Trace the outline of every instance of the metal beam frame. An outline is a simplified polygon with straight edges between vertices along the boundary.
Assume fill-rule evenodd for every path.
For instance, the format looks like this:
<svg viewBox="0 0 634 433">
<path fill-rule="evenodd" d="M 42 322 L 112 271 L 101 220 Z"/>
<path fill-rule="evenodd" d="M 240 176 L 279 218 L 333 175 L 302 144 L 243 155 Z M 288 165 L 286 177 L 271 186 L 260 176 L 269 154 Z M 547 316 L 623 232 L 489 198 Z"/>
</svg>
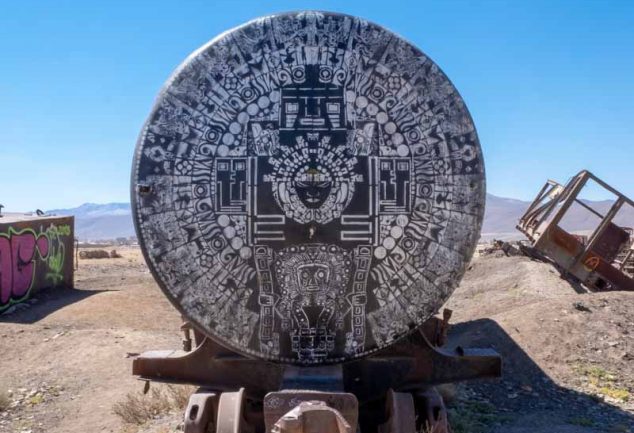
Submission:
<svg viewBox="0 0 634 433">
<path fill-rule="evenodd" d="M 623 272 L 622 266 L 614 266 L 614 257 L 605 257 L 597 251 L 599 244 L 611 241 L 615 231 L 624 230 L 611 222 L 625 203 L 634 207 L 634 201 L 624 195 L 588 171 L 581 171 L 564 186 L 552 180 L 547 181 L 519 221 L 517 228 L 529 238 L 534 248 L 551 259 L 567 274 L 572 275 L 591 288 L 602 290 L 608 288 L 627 290 L 634 290 L 634 278 Z M 577 240 L 575 236 L 565 231 L 559 224 L 574 203 L 578 203 L 601 219 L 599 225 L 595 228 L 585 244 Z M 617 197 L 606 216 L 601 214 L 577 197 L 590 179 Z"/>
</svg>

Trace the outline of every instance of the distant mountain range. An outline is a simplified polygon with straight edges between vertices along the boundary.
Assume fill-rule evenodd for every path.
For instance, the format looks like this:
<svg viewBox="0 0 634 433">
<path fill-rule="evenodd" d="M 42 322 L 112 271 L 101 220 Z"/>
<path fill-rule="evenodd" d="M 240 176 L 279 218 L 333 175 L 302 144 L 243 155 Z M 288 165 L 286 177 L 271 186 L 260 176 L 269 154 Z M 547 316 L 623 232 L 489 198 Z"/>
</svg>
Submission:
<svg viewBox="0 0 634 433">
<path fill-rule="evenodd" d="M 530 204 L 530 202 L 515 199 L 499 197 L 491 194 L 487 194 L 485 215 L 483 223 L 481 239 L 488 240 L 493 238 L 505 240 L 520 239 L 525 237 L 515 228 L 518 221 Z M 599 224 L 600 219 L 582 206 L 574 203 L 559 224 L 566 230 L 577 233 L 588 234 Z M 624 205 L 613 221 L 617 224 L 628 227 L 634 227 L 634 208 Z M 607 213 L 614 202 L 610 200 L 595 201 L 581 200 L 603 215 Z"/>
<path fill-rule="evenodd" d="M 47 211 L 48 214 L 61 215 L 75 215 L 75 227 L 76 237 L 82 241 L 109 240 L 119 238 L 127 238 L 135 235 L 131 213 L 130 203 L 112 203 L 104 204 L 86 203 L 78 207 L 69 209 L 56 209 Z"/>
<path fill-rule="evenodd" d="M 129 203 L 115 203 L 101 204 L 87 203 L 73 209 L 55 209 L 46 213 L 58 215 L 74 215 L 76 235 L 81 241 L 109 240 L 123 237 L 127 238 L 135 235 Z M 486 209 L 482 232 L 482 240 L 489 240 L 493 238 L 506 240 L 523 238 L 522 234 L 515 229 L 517 222 L 530 203 L 526 201 L 500 197 L 487 193 Z M 565 229 L 577 232 L 586 232 L 593 229 L 599 220 L 579 205 L 574 205 L 562 224 Z M 625 205 L 616 219 L 616 223 L 630 227 L 634 226 L 634 209 Z M 611 205 L 610 200 L 586 202 L 600 213 L 605 214 Z"/>
</svg>

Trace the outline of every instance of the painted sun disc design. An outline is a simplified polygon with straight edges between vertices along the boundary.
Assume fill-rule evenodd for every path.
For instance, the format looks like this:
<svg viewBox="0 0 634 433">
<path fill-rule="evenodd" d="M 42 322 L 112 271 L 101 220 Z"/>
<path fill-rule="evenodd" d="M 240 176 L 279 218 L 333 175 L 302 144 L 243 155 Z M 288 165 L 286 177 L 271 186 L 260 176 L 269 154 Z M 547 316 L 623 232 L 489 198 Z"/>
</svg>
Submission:
<svg viewBox="0 0 634 433">
<path fill-rule="evenodd" d="M 461 278 L 479 235 L 484 203 L 484 169 L 476 130 L 462 99 L 442 71 L 418 49 L 387 30 L 359 18 L 324 12 L 300 12 L 263 17 L 221 35 L 189 57 L 164 87 L 138 141 L 133 170 L 133 198 L 136 229 L 147 260 L 161 288 L 180 311 L 209 336 L 239 352 L 268 360 L 299 364 L 335 363 L 367 355 L 387 346 L 420 325 L 441 307 Z"/>
</svg>

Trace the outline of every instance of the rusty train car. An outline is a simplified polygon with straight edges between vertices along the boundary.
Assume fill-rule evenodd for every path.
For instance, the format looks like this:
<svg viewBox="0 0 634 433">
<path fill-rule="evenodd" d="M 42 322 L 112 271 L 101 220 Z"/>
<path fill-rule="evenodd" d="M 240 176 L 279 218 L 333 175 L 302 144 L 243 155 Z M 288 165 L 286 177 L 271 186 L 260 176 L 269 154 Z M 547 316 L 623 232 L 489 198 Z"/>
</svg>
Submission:
<svg viewBox="0 0 634 433">
<path fill-rule="evenodd" d="M 435 316 L 459 282 L 477 244 L 484 211 L 485 173 L 477 131 L 461 96 L 439 67 L 418 48 L 386 29 L 357 17 L 325 12 L 306 11 L 262 17 L 220 35 L 188 57 L 165 84 L 139 136 L 132 171 L 132 201 L 136 229 L 146 260 L 161 289 L 185 318 L 183 350 L 150 351 L 134 359 L 133 372 L 142 379 L 195 384 L 201 388 L 192 395 L 185 416 L 185 432 L 381 432 L 449 431 L 444 405 L 434 386 L 441 383 L 500 375 L 501 360 L 493 350 L 443 349 L 450 312 Z"/>
</svg>

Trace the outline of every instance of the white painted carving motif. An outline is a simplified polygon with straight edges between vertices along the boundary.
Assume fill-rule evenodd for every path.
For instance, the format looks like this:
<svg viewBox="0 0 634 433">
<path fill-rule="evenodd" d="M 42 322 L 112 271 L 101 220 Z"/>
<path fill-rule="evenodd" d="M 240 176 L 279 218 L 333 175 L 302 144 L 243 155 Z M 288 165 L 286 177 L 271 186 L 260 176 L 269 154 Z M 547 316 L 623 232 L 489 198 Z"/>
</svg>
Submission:
<svg viewBox="0 0 634 433">
<path fill-rule="evenodd" d="M 383 28 L 354 17 L 328 13 L 306 12 L 272 16 L 255 20 L 216 39 L 187 60 L 164 88 L 139 140 L 133 175 L 136 224 L 150 265 L 164 291 L 179 308 L 211 336 L 241 352 L 276 360 L 303 364 L 337 362 L 364 355 L 390 344 L 426 320 L 441 306 L 461 278 L 479 235 L 484 199 L 484 172 L 479 144 L 471 118 L 455 88 L 433 62 L 414 47 Z"/>
</svg>

